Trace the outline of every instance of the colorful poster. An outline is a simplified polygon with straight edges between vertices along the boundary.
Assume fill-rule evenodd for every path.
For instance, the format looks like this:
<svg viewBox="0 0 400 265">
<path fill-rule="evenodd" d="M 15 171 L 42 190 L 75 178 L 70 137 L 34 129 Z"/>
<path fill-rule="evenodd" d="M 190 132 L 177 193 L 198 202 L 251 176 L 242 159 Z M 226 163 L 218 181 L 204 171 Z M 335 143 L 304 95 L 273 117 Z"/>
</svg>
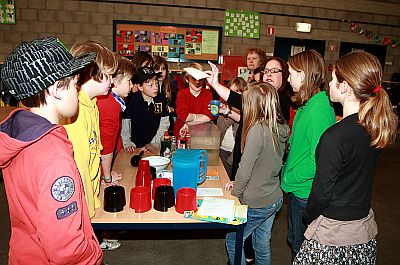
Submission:
<svg viewBox="0 0 400 265">
<path fill-rule="evenodd" d="M 125 56 L 133 55 L 135 53 L 135 49 L 134 44 L 121 43 L 117 45 L 117 52 L 122 55 Z"/>
<path fill-rule="evenodd" d="M 154 44 L 162 44 L 162 39 L 163 35 L 160 35 L 163 33 L 153 32 L 152 34 L 151 43 Z"/>
<path fill-rule="evenodd" d="M 14 0 L 0 0 L 0 23 L 3 24 L 15 24 L 15 9 Z"/>
<path fill-rule="evenodd" d="M 123 30 L 119 30 L 117 31 L 117 35 L 116 37 L 118 42 L 127 42 L 132 43 L 134 42 L 134 38 L 133 33 L 132 31 Z"/>
<path fill-rule="evenodd" d="M 145 45 L 135 44 L 135 51 L 142 51 L 150 53 L 151 49 L 151 46 Z"/>
<path fill-rule="evenodd" d="M 163 46 L 153 45 L 152 48 L 152 55 L 153 57 L 156 56 L 166 57 L 167 59 L 168 55 L 168 50 L 169 52 L 168 46 Z"/>
<path fill-rule="evenodd" d="M 173 58 L 184 59 L 184 47 L 172 47 L 170 46 L 168 50 L 168 56 L 169 58 Z"/>
<path fill-rule="evenodd" d="M 202 47 L 201 43 L 191 42 L 186 42 L 185 49 L 185 54 L 192 55 L 201 55 L 202 53 Z"/>
<path fill-rule="evenodd" d="M 183 46 L 185 42 L 184 37 L 184 35 L 182 34 L 169 34 L 169 45 Z"/>
<path fill-rule="evenodd" d="M 202 36 L 202 52 L 208 54 L 217 54 L 218 52 L 218 32 L 214 31 L 208 31 L 204 30 Z"/>
<path fill-rule="evenodd" d="M 236 10 L 226 10 L 224 18 L 224 35 L 227 36 L 239 37 L 248 38 L 260 38 L 260 14 L 257 12 L 251 12 Z"/>
<path fill-rule="evenodd" d="M 146 31 L 142 30 L 144 31 L 140 30 L 142 31 L 135 31 L 135 42 L 148 43 L 152 42 L 151 41 L 151 33 L 150 31 Z"/>
<path fill-rule="evenodd" d="M 114 25 L 114 41 L 113 46 L 116 52 L 124 56 L 131 57 L 138 51 L 147 52 L 153 56 L 161 56 L 172 62 L 210 61 L 217 62 L 220 50 L 222 31 L 222 27 L 206 26 L 201 26 L 197 27 L 189 25 L 173 26 L 163 23 L 141 24 L 143 23 L 117 21 Z"/>
<path fill-rule="evenodd" d="M 186 29 L 186 42 L 202 42 L 202 30 L 190 29 Z"/>
</svg>

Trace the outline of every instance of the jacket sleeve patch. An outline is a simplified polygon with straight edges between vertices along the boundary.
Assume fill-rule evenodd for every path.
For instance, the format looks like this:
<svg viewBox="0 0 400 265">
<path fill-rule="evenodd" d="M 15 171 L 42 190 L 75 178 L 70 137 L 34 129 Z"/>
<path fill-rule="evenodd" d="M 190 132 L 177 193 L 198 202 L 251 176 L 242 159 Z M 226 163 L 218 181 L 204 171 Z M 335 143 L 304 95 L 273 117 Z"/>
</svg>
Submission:
<svg viewBox="0 0 400 265">
<path fill-rule="evenodd" d="M 74 183 L 73 179 L 71 177 L 67 176 L 62 176 L 57 179 L 54 182 L 51 188 L 51 194 L 53 198 L 57 201 L 61 202 L 65 202 L 69 200 L 73 195 L 75 190 Z"/>
<path fill-rule="evenodd" d="M 76 212 L 77 212 L 78 209 L 77 202 L 75 201 L 70 204 L 64 207 L 57 209 L 56 214 L 58 220 L 64 219 L 65 218 L 71 215 Z"/>
</svg>

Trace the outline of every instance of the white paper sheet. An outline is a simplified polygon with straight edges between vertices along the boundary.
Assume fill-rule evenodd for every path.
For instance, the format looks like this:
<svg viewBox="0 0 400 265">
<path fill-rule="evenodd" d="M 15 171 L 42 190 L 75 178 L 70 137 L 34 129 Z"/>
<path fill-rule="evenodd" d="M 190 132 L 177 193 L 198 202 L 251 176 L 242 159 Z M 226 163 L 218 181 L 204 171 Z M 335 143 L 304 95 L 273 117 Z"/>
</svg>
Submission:
<svg viewBox="0 0 400 265">
<path fill-rule="evenodd" d="M 202 71 L 195 68 L 189 67 L 183 69 L 194 78 L 197 80 L 198 80 L 210 77 L 208 74 Z"/>
<path fill-rule="evenodd" d="M 216 216 L 222 218 L 226 218 L 229 220 L 233 220 L 234 218 L 234 200 L 223 199 L 217 198 L 205 197 L 198 211 L 199 216 L 200 215 L 209 216 Z"/>
<path fill-rule="evenodd" d="M 197 196 L 223 196 L 223 193 L 222 188 L 197 188 Z"/>
<path fill-rule="evenodd" d="M 206 176 L 206 180 L 219 180 L 219 176 L 218 175 L 216 176 Z"/>
</svg>

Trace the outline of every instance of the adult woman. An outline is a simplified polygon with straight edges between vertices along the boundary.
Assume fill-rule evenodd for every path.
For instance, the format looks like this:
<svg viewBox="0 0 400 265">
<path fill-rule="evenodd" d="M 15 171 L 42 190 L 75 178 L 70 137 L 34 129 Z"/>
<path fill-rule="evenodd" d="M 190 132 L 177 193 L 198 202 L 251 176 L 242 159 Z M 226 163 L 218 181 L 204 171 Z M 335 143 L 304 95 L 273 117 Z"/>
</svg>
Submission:
<svg viewBox="0 0 400 265">
<path fill-rule="evenodd" d="M 311 50 L 307 50 L 289 58 L 289 81 L 295 93 L 295 98 L 297 102 L 301 107 L 297 110 L 294 121 L 290 138 L 288 143 L 290 147 L 286 163 L 282 170 L 282 178 L 281 187 L 288 195 L 288 240 L 292 248 L 292 258 L 296 255 L 304 239 L 304 234 L 306 227 L 303 221 L 303 214 L 311 188 L 313 178 L 315 174 L 315 149 L 323 132 L 336 121 L 334 112 L 324 88 L 326 80 L 326 70 L 325 63 L 322 57 L 318 52 Z"/>
<path fill-rule="evenodd" d="M 371 206 L 372 183 L 373 173 L 378 161 L 378 157 L 381 149 L 394 142 L 397 131 L 397 118 L 391 107 L 388 95 L 381 87 L 382 70 L 379 60 L 374 56 L 365 52 L 355 52 L 341 57 L 335 64 L 330 84 L 330 97 L 332 101 L 340 103 L 343 107 L 343 119 L 328 129 L 322 136 L 316 152 L 317 170 L 308 202 L 305 211 L 305 219 L 310 225 L 305 234 L 307 239 L 303 244 L 299 253 L 296 257 L 294 264 L 312 264 L 319 260 L 324 264 L 340 264 L 350 259 L 356 264 L 376 264 L 376 240 L 377 228 Z"/>
<path fill-rule="evenodd" d="M 263 75 L 263 81 L 271 84 L 278 92 L 281 110 L 284 117 L 288 123 L 290 119 L 290 110 L 291 104 L 290 97 L 288 94 L 288 90 L 290 89 L 290 85 L 288 85 L 287 80 L 289 75 L 288 66 L 284 60 L 279 57 L 271 57 L 266 60 L 266 64 L 264 70 L 262 71 Z"/>
<path fill-rule="evenodd" d="M 253 78 L 253 74 L 254 70 L 261 66 L 265 65 L 266 58 L 266 54 L 264 50 L 257 48 L 251 48 L 247 50 L 246 55 L 246 61 L 247 71 L 246 71 L 240 75 L 246 82 L 250 82 Z"/>
</svg>

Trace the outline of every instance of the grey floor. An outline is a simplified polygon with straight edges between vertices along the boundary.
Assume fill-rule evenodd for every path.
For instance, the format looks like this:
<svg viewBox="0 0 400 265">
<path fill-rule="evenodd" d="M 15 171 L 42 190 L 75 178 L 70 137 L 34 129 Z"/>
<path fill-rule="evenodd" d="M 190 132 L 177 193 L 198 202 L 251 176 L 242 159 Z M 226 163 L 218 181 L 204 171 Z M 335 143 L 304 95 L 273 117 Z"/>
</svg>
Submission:
<svg viewBox="0 0 400 265">
<path fill-rule="evenodd" d="M 197 231 L 124 231 L 117 234 L 121 241 L 122 245 L 118 250 L 105 252 L 104 255 L 106 264 L 115 265 L 138 264 L 143 265 L 158 264 L 173 265 L 188 264 L 192 265 L 201 264 L 226 264 L 227 258 L 224 245 L 224 231 L 205 230 Z M 400 200 L 397 196 L 400 191 L 400 137 L 398 137 L 397 143 L 383 151 L 375 176 L 373 199 L 373 205 L 379 229 L 378 239 L 378 264 L 400 264 L 399 240 L 400 236 Z M 285 204 L 276 219 L 273 229 L 271 248 L 273 264 L 279 265 L 290 264 L 290 250 L 286 243 L 287 223 L 286 219 L 287 205 Z M 0 264 L 7 264 L 8 241 L 10 237 L 10 228 L 7 202 L 2 180 L 0 186 Z"/>
</svg>

